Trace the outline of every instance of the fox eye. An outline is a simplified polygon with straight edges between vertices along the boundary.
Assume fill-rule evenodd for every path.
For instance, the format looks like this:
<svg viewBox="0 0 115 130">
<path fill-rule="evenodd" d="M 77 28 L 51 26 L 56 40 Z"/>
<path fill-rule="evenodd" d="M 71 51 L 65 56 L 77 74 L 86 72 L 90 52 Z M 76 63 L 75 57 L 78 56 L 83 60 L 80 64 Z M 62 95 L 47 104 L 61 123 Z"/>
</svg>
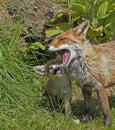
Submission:
<svg viewBox="0 0 115 130">
<path fill-rule="evenodd" d="M 50 65 L 49 70 L 52 70 L 53 68 L 53 66 L 51 66 Z"/>
<path fill-rule="evenodd" d="M 60 41 L 62 41 L 68 38 L 59 38 Z"/>
</svg>

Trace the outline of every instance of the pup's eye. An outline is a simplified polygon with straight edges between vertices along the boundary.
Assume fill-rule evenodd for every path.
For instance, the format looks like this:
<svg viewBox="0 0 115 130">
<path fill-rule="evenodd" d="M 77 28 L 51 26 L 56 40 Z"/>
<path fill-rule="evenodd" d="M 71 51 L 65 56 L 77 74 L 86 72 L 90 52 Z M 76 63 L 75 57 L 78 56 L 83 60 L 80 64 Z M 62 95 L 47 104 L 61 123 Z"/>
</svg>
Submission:
<svg viewBox="0 0 115 130">
<path fill-rule="evenodd" d="M 53 68 L 53 66 L 51 66 L 50 65 L 49 70 L 52 70 Z"/>
</svg>

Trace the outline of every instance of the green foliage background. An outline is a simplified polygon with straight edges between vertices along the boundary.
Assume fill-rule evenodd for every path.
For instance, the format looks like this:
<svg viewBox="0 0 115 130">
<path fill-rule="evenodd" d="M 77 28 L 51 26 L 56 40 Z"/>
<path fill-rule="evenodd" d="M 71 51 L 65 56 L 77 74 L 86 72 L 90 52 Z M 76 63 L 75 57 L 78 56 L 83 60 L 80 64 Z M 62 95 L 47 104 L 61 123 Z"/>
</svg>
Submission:
<svg viewBox="0 0 115 130">
<path fill-rule="evenodd" d="M 21 20 L 20 20 L 13 24 L 11 29 L 7 24 L 8 23 L 1 20 L 0 23 L 0 130 L 73 130 L 77 129 L 80 130 L 84 129 L 88 130 L 91 129 L 98 130 L 96 129 L 105 130 L 113 130 L 115 127 L 115 110 L 114 106 L 115 101 L 111 100 L 111 109 L 113 124 L 113 126 L 109 127 L 103 125 L 103 117 L 101 120 L 100 116 L 102 116 L 100 108 L 97 107 L 93 110 L 94 118 L 91 122 L 87 124 L 83 123 L 77 125 L 71 121 L 66 120 L 64 114 L 60 111 L 54 118 L 51 114 L 47 107 L 48 105 L 46 101 L 46 106 L 42 105 L 41 101 L 45 98 L 42 95 L 44 91 L 43 85 L 47 78 L 39 76 L 32 72 L 32 67 L 35 63 L 39 64 L 46 61 L 44 54 L 39 52 L 39 49 L 44 50 L 45 48 L 43 44 L 38 41 L 25 46 L 20 46 L 20 38 L 22 27 Z M 115 4 L 114 0 L 105 1 L 101 0 L 64 0 L 60 2 L 62 2 L 62 6 L 66 6 L 68 11 L 64 12 L 58 14 L 44 25 L 48 27 L 46 31 L 46 39 L 50 40 L 55 36 L 70 28 L 75 26 L 88 18 L 91 22 L 91 26 L 87 36 L 93 41 L 96 42 L 110 41 L 109 40 L 113 39 L 113 35 L 115 27 Z M 76 119 L 84 113 L 84 109 L 83 104 L 78 104 L 74 107 L 73 111 L 75 111 Z M 77 92 L 78 96 L 82 97 L 79 88 L 73 85 L 73 86 Z M 30 52 L 33 52 L 31 56 Z M 36 57 L 39 56 L 40 58 Z"/>
<path fill-rule="evenodd" d="M 115 31 L 115 4 L 114 0 L 68 0 L 66 5 L 68 9 L 66 12 L 62 12 L 58 14 L 52 19 L 47 23 L 47 27 L 48 26 L 51 28 L 46 31 L 46 35 L 48 38 L 56 35 L 57 34 L 61 33 L 66 30 L 70 28 L 74 27 L 78 24 L 86 20 L 90 20 L 91 24 L 90 28 L 88 32 L 88 37 L 91 41 L 96 43 L 105 42 L 112 40 L 113 40 Z"/>
</svg>

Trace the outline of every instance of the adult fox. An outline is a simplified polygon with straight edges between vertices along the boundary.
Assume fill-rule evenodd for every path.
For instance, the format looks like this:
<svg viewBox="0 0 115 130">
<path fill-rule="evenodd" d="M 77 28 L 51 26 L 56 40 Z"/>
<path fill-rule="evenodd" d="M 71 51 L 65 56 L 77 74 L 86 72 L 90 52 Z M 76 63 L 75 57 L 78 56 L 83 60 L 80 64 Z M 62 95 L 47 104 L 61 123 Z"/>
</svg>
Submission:
<svg viewBox="0 0 115 130">
<path fill-rule="evenodd" d="M 111 123 L 110 109 L 108 100 L 104 87 L 114 85 L 115 83 L 115 41 L 109 43 L 96 45 L 92 45 L 86 37 L 86 33 L 89 27 L 90 23 L 88 20 L 87 20 L 76 27 L 65 32 L 56 37 L 47 47 L 49 51 L 57 51 L 61 52 L 62 57 L 62 61 L 63 67 L 66 67 L 77 82 L 80 87 L 81 87 L 85 103 L 86 111 L 85 110 L 86 116 L 86 121 L 89 121 L 91 117 L 90 116 L 90 103 L 92 92 L 92 91 L 96 91 L 100 101 L 103 111 L 106 125 L 110 125 Z"/>
</svg>

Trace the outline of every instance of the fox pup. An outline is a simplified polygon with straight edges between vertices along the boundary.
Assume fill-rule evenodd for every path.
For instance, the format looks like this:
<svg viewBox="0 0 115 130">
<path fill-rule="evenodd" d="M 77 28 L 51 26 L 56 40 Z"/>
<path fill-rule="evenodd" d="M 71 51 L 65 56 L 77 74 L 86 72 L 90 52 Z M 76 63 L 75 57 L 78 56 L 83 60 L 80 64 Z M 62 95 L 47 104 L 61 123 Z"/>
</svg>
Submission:
<svg viewBox="0 0 115 130">
<path fill-rule="evenodd" d="M 33 67 L 33 70 L 37 73 L 41 75 L 45 75 L 49 77 L 47 82 L 46 83 L 45 87 L 46 91 L 47 92 L 45 92 L 55 112 L 56 108 L 55 108 L 56 106 L 56 97 L 59 100 L 63 101 L 63 102 L 65 105 L 65 113 L 67 118 L 70 118 L 71 108 L 71 94 L 72 90 L 71 86 L 71 82 L 64 68 L 61 67 L 63 66 L 59 63 L 60 61 L 60 59 L 58 55 L 56 59 L 54 59 L 50 60 L 46 65 L 42 65 Z"/>
<path fill-rule="evenodd" d="M 81 87 L 84 99 L 85 105 L 85 113 L 86 121 L 88 121 L 91 119 L 90 116 L 90 103 L 92 92 L 92 91 L 96 91 L 100 101 L 103 111 L 106 125 L 110 125 L 111 123 L 110 109 L 108 100 L 107 95 L 105 91 L 105 87 L 110 86 L 115 84 L 115 41 L 103 44 L 95 45 L 91 44 L 89 40 L 87 40 L 86 35 L 88 29 L 91 23 L 87 20 L 76 27 L 65 32 L 57 36 L 46 48 L 50 51 L 56 51 L 61 52 L 62 58 L 62 63 L 63 67 L 68 68 L 68 69 L 70 73 L 74 78 L 77 82 L 77 84 Z"/>
</svg>

